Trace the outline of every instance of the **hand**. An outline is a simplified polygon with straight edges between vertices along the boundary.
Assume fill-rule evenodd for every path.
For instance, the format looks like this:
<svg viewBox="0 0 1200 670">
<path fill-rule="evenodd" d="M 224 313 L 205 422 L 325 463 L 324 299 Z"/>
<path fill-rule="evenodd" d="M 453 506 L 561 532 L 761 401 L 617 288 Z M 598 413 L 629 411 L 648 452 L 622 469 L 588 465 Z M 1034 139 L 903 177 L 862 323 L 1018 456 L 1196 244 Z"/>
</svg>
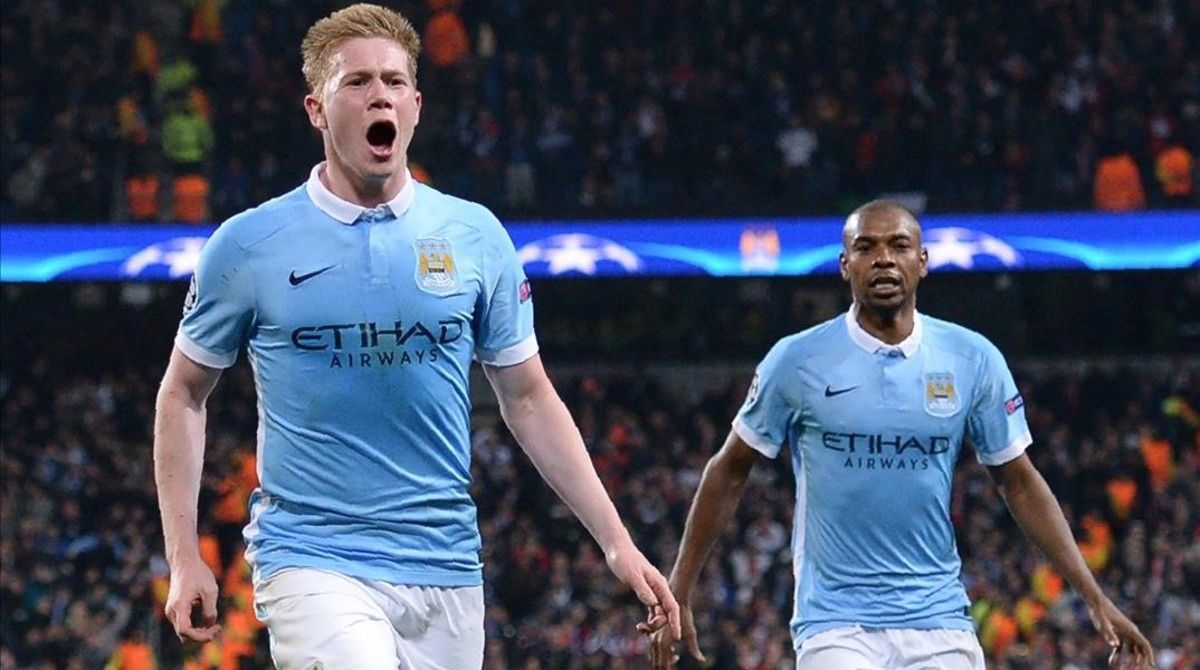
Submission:
<svg viewBox="0 0 1200 670">
<path fill-rule="evenodd" d="M 1106 598 L 1098 605 L 1089 609 L 1090 616 L 1096 628 L 1113 649 L 1108 662 L 1111 668 L 1155 668 L 1152 647 L 1135 624 L 1126 617 L 1112 602 Z"/>
<path fill-rule="evenodd" d="M 639 624 L 639 630 L 646 632 L 657 631 L 669 622 L 674 641 L 681 638 L 679 606 L 672 593 L 664 576 L 648 562 L 644 556 L 630 541 L 623 545 L 606 553 L 606 561 L 610 569 L 621 581 L 630 586 L 640 600 L 647 608 L 647 621 L 643 624 Z"/>
<path fill-rule="evenodd" d="M 655 670 L 666 670 L 676 664 L 679 658 L 674 649 L 676 640 L 669 637 L 664 629 L 651 630 L 647 622 L 638 625 L 638 631 L 650 634 L 650 642 L 648 653 L 651 668 Z M 689 604 L 682 604 L 680 608 L 680 614 L 682 633 L 682 638 L 688 651 L 692 657 L 701 663 L 706 663 L 706 658 L 700 650 L 692 612 Z"/>
<path fill-rule="evenodd" d="M 218 588 L 213 573 L 198 556 L 172 567 L 169 591 L 164 613 L 181 641 L 192 641 L 205 642 L 213 640 L 221 630 L 217 622 L 217 602 Z M 202 621 L 200 625 L 193 624 L 192 616 L 193 607 L 198 603 L 201 607 Z"/>
</svg>

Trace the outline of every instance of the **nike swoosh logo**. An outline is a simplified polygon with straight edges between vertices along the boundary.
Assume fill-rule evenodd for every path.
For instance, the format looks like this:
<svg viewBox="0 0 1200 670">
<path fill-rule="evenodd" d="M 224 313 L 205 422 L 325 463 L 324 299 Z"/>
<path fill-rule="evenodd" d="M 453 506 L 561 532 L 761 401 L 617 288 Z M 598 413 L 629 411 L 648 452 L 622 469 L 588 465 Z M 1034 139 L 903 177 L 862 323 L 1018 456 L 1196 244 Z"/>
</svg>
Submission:
<svg viewBox="0 0 1200 670">
<path fill-rule="evenodd" d="M 858 388 L 858 386 L 849 387 L 844 389 L 833 390 L 827 385 L 825 392 L 825 397 L 832 397 L 846 393 L 854 390 Z"/>
<path fill-rule="evenodd" d="M 304 282 L 325 272 L 335 267 L 335 265 L 331 265 L 315 271 L 301 275 L 297 275 L 294 270 L 293 270 L 289 276 L 289 283 L 293 286 L 297 286 Z"/>
</svg>

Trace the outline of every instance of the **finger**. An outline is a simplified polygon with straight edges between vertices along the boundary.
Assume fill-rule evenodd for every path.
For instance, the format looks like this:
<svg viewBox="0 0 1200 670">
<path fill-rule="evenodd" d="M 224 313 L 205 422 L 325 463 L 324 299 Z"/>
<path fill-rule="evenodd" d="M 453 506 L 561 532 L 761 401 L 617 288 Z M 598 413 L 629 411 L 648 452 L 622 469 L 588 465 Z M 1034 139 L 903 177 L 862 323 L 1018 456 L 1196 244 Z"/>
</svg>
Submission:
<svg viewBox="0 0 1200 670">
<path fill-rule="evenodd" d="M 1112 623 L 1106 618 L 1101 620 L 1099 626 L 1101 635 L 1112 648 L 1119 648 L 1121 642 L 1119 637 L 1116 633 Z"/>
<path fill-rule="evenodd" d="M 630 580 L 629 585 L 634 592 L 637 598 L 649 609 L 659 605 L 659 601 L 653 590 L 640 572 L 635 572 Z"/>
<path fill-rule="evenodd" d="M 1140 663 L 1144 666 L 1150 668 L 1156 668 L 1153 648 L 1146 637 L 1139 632 L 1135 640 L 1135 649 L 1138 655 Z"/>
<path fill-rule="evenodd" d="M 683 632 L 683 638 L 689 653 L 693 658 L 702 663 L 705 663 L 707 659 L 699 648 L 698 637 L 694 625 L 688 625 Z"/>
<path fill-rule="evenodd" d="M 682 636 L 679 605 L 671 591 L 669 585 L 664 577 L 655 570 L 650 581 L 650 586 L 659 600 L 660 605 L 664 611 L 672 629 L 674 641 L 680 640 Z"/>
<path fill-rule="evenodd" d="M 221 631 L 221 625 L 212 625 L 212 626 L 192 628 L 186 635 L 187 639 L 198 642 L 208 642 L 216 639 Z"/>
<path fill-rule="evenodd" d="M 190 631 L 192 627 L 191 625 L 190 616 L 185 616 L 182 611 L 182 606 L 178 603 L 173 604 L 167 608 L 167 617 L 178 636 L 182 637 L 184 631 Z"/>
<path fill-rule="evenodd" d="M 207 642 L 215 639 L 221 631 L 221 625 L 201 626 L 194 626 L 189 625 L 176 628 L 177 635 L 182 642 Z"/>
<path fill-rule="evenodd" d="M 647 628 L 650 632 L 654 632 L 664 627 L 669 622 L 665 615 L 661 614 L 655 615 L 647 621 L 640 624 L 639 625 Z"/>
<path fill-rule="evenodd" d="M 651 618 L 644 622 L 641 622 L 636 625 L 636 630 L 641 633 L 648 634 L 653 634 L 662 628 L 668 622 L 664 615 L 659 614 Z"/>
<path fill-rule="evenodd" d="M 203 622 L 207 626 L 211 626 L 217 622 L 217 594 L 216 589 L 200 589 L 199 597 Z"/>
<path fill-rule="evenodd" d="M 657 635 L 651 635 L 648 649 L 648 653 L 651 667 L 656 670 L 661 667 L 661 655 L 660 642 Z"/>
</svg>

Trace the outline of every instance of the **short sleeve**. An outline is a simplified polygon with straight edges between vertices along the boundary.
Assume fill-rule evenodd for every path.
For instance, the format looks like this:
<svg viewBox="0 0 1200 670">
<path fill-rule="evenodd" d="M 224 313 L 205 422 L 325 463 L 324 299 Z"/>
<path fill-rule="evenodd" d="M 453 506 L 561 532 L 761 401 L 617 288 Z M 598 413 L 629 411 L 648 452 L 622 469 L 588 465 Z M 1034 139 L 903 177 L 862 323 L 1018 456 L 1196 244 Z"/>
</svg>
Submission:
<svg viewBox="0 0 1200 670">
<path fill-rule="evenodd" d="M 785 355 L 786 347 L 780 342 L 772 349 L 757 367 L 744 403 L 733 421 L 733 431 L 751 447 L 769 458 L 775 458 L 785 442 L 792 419 L 792 407 L 783 391 L 786 376 Z"/>
<path fill-rule="evenodd" d="M 475 335 L 475 357 L 482 363 L 495 366 L 511 366 L 528 360 L 539 351 L 534 329 L 533 303 L 530 286 L 522 266 L 518 261 L 514 244 L 498 222 L 495 227 L 495 238 L 487 248 L 488 257 L 483 260 L 486 275 Z"/>
<path fill-rule="evenodd" d="M 223 369 L 231 366 L 236 360 L 238 351 L 247 341 L 255 312 L 253 280 L 247 264 L 245 250 L 240 247 L 229 231 L 227 225 L 222 225 L 204 246 L 184 304 L 183 316 L 175 341 L 176 347 L 190 359 L 204 366 Z"/>
<path fill-rule="evenodd" d="M 976 456 L 980 463 L 990 466 L 1000 465 L 1019 457 L 1033 441 L 1026 421 L 1023 400 L 1002 354 L 993 344 L 987 343 L 983 350 L 979 381 L 975 390 L 975 396 L 968 419 L 967 432 L 976 452 Z"/>
</svg>

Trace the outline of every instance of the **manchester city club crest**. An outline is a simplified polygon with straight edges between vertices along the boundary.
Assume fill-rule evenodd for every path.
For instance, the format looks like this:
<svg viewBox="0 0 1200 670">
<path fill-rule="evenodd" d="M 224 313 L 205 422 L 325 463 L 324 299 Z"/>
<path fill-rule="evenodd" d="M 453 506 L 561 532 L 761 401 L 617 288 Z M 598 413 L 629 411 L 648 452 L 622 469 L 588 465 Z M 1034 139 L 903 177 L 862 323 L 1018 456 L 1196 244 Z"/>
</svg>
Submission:
<svg viewBox="0 0 1200 670">
<path fill-rule="evenodd" d="M 925 412 L 935 416 L 951 416 L 960 409 L 960 399 L 956 389 L 953 373 L 926 373 L 925 378 Z"/>
<path fill-rule="evenodd" d="M 415 241 L 415 248 L 417 259 L 415 278 L 417 285 L 421 290 L 437 295 L 449 295 L 459 291 L 459 278 L 451 244 L 447 239 L 425 238 Z"/>
</svg>

